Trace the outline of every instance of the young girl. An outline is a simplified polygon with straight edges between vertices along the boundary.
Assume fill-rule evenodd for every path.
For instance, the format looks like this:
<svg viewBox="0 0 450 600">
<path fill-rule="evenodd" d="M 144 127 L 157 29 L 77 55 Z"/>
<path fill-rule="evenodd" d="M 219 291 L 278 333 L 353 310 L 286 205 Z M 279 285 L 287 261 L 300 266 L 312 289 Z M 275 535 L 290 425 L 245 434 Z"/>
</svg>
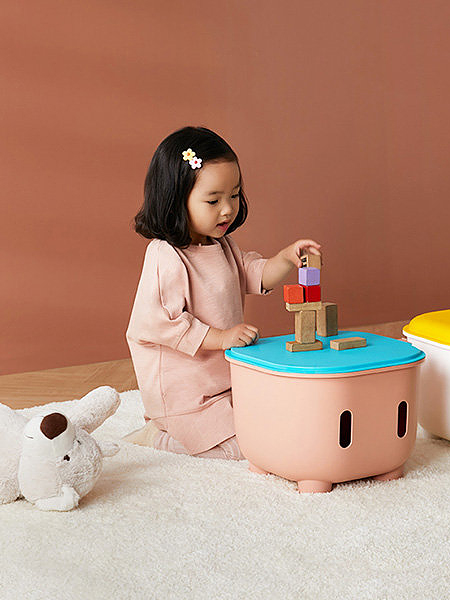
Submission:
<svg viewBox="0 0 450 600">
<path fill-rule="evenodd" d="M 224 350 L 234 346 L 245 346 L 255 343 L 259 336 L 258 327 L 242 322 L 245 294 L 267 295 L 295 267 L 300 267 L 300 250 L 319 255 L 320 244 L 308 239 L 297 240 L 268 260 L 256 252 L 243 252 L 229 234 L 244 223 L 247 216 L 247 205 L 238 158 L 227 142 L 211 130 L 201 127 L 186 127 L 173 133 L 161 142 L 152 159 L 145 181 L 144 204 L 135 218 L 136 232 L 152 240 L 148 245 L 126 336 L 145 410 L 146 426 L 127 436 L 125 440 L 163 450 L 201 457 L 243 459 L 235 434 L 232 409 L 232 395 L 229 365 L 224 357 Z"/>
</svg>

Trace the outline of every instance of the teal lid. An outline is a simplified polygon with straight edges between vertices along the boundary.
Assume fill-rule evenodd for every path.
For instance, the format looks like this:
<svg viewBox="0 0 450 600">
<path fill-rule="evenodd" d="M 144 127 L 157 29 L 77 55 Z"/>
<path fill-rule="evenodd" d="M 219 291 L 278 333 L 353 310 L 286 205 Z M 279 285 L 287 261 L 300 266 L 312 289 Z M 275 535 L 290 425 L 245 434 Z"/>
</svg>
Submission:
<svg viewBox="0 0 450 600">
<path fill-rule="evenodd" d="M 316 336 L 323 344 L 323 349 L 315 351 L 291 352 L 286 349 L 286 341 L 294 341 L 294 334 L 263 338 L 251 346 L 231 348 L 225 351 L 225 356 L 230 359 L 276 372 L 315 374 L 331 374 L 346 373 L 378 369 L 416 362 L 425 358 L 425 353 L 419 350 L 407 342 L 369 333 L 353 331 L 344 331 L 335 336 L 324 337 Z M 355 336 L 364 337 L 367 341 L 367 346 L 359 348 L 338 351 L 330 348 L 330 341 Z"/>
</svg>

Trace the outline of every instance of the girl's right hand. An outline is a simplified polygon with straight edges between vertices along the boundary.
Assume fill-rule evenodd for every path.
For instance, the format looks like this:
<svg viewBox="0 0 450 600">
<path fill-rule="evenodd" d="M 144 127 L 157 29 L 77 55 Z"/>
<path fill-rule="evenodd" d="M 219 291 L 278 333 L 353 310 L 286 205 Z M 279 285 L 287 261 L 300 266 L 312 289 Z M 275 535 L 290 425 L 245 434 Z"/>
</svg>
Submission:
<svg viewBox="0 0 450 600">
<path fill-rule="evenodd" d="M 255 326 L 242 323 L 227 330 L 223 330 L 222 345 L 222 349 L 225 350 L 234 347 L 241 347 L 250 345 L 259 339 L 259 331 Z"/>
</svg>

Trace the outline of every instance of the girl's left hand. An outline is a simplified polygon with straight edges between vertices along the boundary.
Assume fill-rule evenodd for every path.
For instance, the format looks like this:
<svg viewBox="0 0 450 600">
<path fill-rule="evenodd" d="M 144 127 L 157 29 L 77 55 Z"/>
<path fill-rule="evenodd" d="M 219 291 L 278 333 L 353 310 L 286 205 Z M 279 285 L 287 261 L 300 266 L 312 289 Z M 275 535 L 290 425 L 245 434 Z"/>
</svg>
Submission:
<svg viewBox="0 0 450 600">
<path fill-rule="evenodd" d="M 296 267 L 300 268 L 302 265 L 300 258 L 302 251 L 305 251 L 304 254 L 307 253 L 321 256 L 320 248 L 322 246 L 313 240 L 309 239 L 300 239 L 284 249 L 284 254 L 285 258 L 291 261 Z"/>
</svg>

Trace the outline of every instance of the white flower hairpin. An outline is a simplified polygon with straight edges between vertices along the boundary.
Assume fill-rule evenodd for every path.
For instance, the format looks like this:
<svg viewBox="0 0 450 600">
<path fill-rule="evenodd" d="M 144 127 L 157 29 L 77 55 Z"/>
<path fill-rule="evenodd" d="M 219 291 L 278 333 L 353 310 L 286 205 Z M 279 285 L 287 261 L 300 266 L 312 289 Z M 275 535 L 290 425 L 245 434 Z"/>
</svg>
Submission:
<svg viewBox="0 0 450 600">
<path fill-rule="evenodd" d="M 185 161 L 189 161 L 189 163 L 192 169 L 200 168 L 202 165 L 202 159 L 196 156 L 195 152 L 190 148 L 188 148 L 188 149 L 182 152 L 184 162 Z"/>
</svg>

